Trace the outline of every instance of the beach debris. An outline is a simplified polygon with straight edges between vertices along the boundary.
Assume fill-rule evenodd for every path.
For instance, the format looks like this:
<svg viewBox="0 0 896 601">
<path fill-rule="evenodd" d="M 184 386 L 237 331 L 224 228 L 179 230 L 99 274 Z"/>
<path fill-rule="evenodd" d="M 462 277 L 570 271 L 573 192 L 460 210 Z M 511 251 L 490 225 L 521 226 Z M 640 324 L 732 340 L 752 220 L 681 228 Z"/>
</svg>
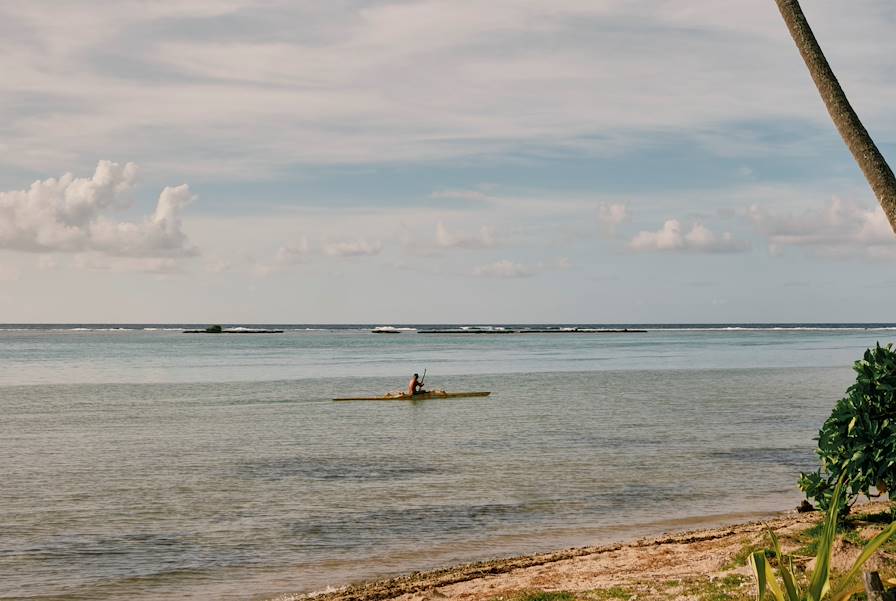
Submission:
<svg viewBox="0 0 896 601">
<path fill-rule="evenodd" d="M 863 572 L 863 578 L 864 586 L 867 596 L 868 601 L 896 601 L 896 594 L 892 591 L 887 591 L 884 587 L 883 583 L 877 571 L 871 571 L 869 572 Z"/>
</svg>

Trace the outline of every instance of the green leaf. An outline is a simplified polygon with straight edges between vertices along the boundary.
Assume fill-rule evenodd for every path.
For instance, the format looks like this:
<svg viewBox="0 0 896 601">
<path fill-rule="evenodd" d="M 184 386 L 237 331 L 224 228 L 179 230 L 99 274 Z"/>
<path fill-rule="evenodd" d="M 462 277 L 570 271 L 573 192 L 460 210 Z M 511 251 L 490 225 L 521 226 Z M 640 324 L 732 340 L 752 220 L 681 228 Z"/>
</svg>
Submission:
<svg viewBox="0 0 896 601">
<path fill-rule="evenodd" d="M 757 581 L 757 587 L 758 591 L 757 595 L 758 601 L 764 601 L 767 590 L 770 590 L 776 601 L 800 601 L 797 599 L 786 599 L 776 580 L 772 569 L 765 556 L 764 551 L 756 551 L 749 556 L 748 559 Z"/>
<path fill-rule="evenodd" d="M 892 522 L 889 526 L 867 543 L 853 565 L 844 577 L 837 591 L 832 594 L 832 601 L 843 601 L 849 597 L 843 595 L 848 592 L 847 587 L 849 583 L 857 574 L 867 560 L 886 542 L 896 534 L 896 522 Z"/>
<path fill-rule="evenodd" d="M 800 596 L 798 585 L 792 571 L 792 566 L 787 560 L 786 556 L 783 554 L 779 539 L 771 528 L 767 528 L 773 544 L 774 549 L 779 565 L 779 571 L 781 575 L 787 595 L 787 598 L 794 601 L 798 601 Z"/>
<path fill-rule="evenodd" d="M 841 499 L 845 477 L 841 476 L 837 482 L 825 520 L 825 524 L 818 542 L 815 568 L 812 575 L 807 592 L 808 601 L 822 601 L 823 596 L 827 593 L 830 585 L 830 561 L 836 530 Z"/>
</svg>

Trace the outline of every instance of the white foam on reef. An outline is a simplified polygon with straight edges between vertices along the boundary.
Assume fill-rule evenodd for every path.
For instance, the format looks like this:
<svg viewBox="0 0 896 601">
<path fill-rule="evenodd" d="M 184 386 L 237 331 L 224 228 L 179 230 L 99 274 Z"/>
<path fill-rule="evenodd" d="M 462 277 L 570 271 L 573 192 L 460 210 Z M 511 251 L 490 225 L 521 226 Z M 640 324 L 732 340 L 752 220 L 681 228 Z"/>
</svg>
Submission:
<svg viewBox="0 0 896 601">
<path fill-rule="evenodd" d="M 118 327 L 116 328 L 96 328 L 78 327 L 73 328 L 54 328 L 49 331 L 87 332 L 117 332 L 136 331 L 135 329 Z"/>
<path fill-rule="evenodd" d="M 417 328 L 409 327 L 400 327 L 390 326 L 379 326 L 375 327 L 370 331 L 377 332 L 390 332 L 413 331 L 417 331 Z"/>
<path fill-rule="evenodd" d="M 861 324 L 825 325 L 777 325 L 773 324 L 751 325 L 689 325 L 627 324 L 625 325 L 607 325 L 602 327 L 584 326 L 519 326 L 519 332 L 526 332 L 533 329 L 563 332 L 601 332 L 610 330 L 633 329 L 643 329 L 652 332 L 694 332 L 896 332 L 896 326 L 892 325 Z M 105 327 L 101 326 L 51 327 L 51 324 L 36 324 L 30 327 L 25 327 L 21 324 L 8 324 L 0 327 L 0 331 L 20 331 L 85 332 L 157 332 L 161 331 L 179 332 L 188 326 L 174 327 L 149 326 L 145 327 Z M 385 332 L 419 332 L 419 327 L 380 325 L 369 330 L 365 327 L 312 327 L 288 328 L 293 332 L 355 332 L 362 331 Z M 422 325 L 423 330 L 451 332 L 500 332 L 510 330 L 505 326 L 483 325 L 459 325 L 433 329 Z M 225 330 L 232 332 L 256 332 L 266 328 L 232 327 Z"/>
</svg>

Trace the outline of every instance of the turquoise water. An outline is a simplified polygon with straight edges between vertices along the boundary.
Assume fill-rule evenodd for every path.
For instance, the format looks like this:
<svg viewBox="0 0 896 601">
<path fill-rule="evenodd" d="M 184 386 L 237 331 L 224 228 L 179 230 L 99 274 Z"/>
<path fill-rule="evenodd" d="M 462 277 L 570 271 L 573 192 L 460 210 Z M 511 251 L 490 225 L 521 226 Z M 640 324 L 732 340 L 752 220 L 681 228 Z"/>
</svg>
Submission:
<svg viewBox="0 0 896 601">
<path fill-rule="evenodd" d="M 503 555 L 602 542 L 684 527 L 699 520 L 719 522 L 789 509 L 801 498 L 793 483 L 801 470 L 814 468 L 813 435 L 854 376 L 849 367 L 867 345 L 893 340 L 893 329 L 661 329 L 638 334 L 378 335 L 363 329 L 311 330 L 296 326 L 279 335 L 187 335 L 162 329 L 0 328 L 0 599 L 267 599 L 284 592 L 312 591 L 361 579 Z M 331 396 L 378 393 L 405 386 L 408 374 L 428 368 L 427 385 L 454 390 L 492 390 L 491 398 L 375 403 L 332 403 Z"/>
</svg>

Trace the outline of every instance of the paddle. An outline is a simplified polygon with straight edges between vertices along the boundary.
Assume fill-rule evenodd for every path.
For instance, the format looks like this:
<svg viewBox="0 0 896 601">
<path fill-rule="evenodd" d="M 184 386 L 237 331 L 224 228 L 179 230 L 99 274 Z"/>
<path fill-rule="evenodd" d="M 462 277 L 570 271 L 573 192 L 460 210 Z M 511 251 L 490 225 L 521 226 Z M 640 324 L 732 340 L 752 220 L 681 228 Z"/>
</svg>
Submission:
<svg viewBox="0 0 896 601">
<path fill-rule="evenodd" d="M 426 375 L 426 368 L 425 368 L 422 376 L 419 382 L 420 382 L 421 386 L 422 386 L 424 380 Z"/>
</svg>

